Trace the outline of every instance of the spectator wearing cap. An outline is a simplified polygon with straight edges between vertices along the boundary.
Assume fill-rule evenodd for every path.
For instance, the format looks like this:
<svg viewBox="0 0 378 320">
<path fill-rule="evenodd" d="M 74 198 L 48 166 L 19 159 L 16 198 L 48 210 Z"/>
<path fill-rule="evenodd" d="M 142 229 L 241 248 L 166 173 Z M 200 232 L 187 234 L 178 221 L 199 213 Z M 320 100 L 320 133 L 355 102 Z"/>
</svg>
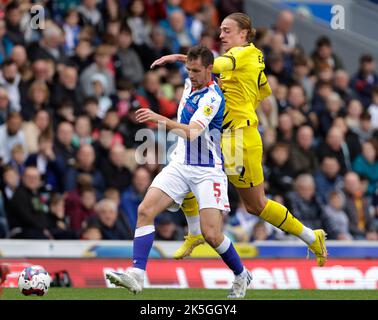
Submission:
<svg viewBox="0 0 378 320">
<path fill-rule="evenodd" d="M 376 64 L 374 59 L 371 55 L 365 54 L 360 57 L 360 62 L 359 69 L 356 74 L 352 77 L 351 82 L 351 86 L 354 91 L 365 107 L 368 107 L 371 102 L 371 96 L 373 88 L 378 85 L 378 75 L 375 71 Z"/>
<path fill-rule="evenodd" d="M 314 63 L 314 69 L 315 75 L 319 75 L 320 73 L 329 69 L 336 70 L 343 69 L 343 64 L 340 58 L 333 51 L 331 40 L 326 36 L 320 36 L 316 42 L 316 46 L 315 50 L 312 55 L 313 65 Z"/>
<path fill-rule="evenodd" d="M 11 112 L 8 116 L 6 123 L 0 126 L 0 158 L 4 164 L 8 163 L 11 158 L 11 151 L 14 145 L 18 144 L 22 145 L 26 152 L 26 147 L 25 138 L 24 134 L 22 130 L 22 118 L 20 114 L 16 112 Z"/>
</svg>

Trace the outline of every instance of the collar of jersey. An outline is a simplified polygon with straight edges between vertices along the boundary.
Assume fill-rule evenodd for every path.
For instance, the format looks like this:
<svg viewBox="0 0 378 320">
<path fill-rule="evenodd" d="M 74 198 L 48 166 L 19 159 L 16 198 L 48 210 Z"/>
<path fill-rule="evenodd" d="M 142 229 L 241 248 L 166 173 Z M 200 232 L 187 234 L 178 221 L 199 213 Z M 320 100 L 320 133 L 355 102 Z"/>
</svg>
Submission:
<svg viewBox="0 0 378 320">
<path fill-rule="evenodd" d="M 189 96 L 192 97 L 198 94 L 204 93 L 204 92 L 208 90 L 211 85 L 214 84 L 214 80 L 212 79 L 211 79 L 206 86 L 198 90 L 197 90 L 190 92 Z"/>
</svg>

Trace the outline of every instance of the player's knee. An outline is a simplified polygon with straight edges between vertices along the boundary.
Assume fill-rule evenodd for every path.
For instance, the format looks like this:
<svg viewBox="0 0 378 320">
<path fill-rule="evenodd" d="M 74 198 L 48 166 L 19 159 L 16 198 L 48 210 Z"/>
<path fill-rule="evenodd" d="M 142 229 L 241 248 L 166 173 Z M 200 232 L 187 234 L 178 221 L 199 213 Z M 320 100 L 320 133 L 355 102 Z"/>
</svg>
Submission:
<svg viewBox="0 0 378 320">
<path fill-rule="evenodd" d="M 245 205 L 247 211 L 251 214 L 256 215 L 260 215 L 264 209 L 266 205 L 267 202 L 265 197 L 261 197 L 253 201 L 251 201 Z"/>
<path fill-rule="evenodd" d="M 214 229 L 208 229 L 204 231 L 202 231 L 204 237 L 206 241 L 210 246 L 214 248 L 220 245 L 221 233 Z"/>
<path fill-rule="evenodd" d="M 150 220 L 152 218 L 153 212 L 149 206 L 147 206 L 142 202 L 138 207 L 138 220 Z"/>
</svg>

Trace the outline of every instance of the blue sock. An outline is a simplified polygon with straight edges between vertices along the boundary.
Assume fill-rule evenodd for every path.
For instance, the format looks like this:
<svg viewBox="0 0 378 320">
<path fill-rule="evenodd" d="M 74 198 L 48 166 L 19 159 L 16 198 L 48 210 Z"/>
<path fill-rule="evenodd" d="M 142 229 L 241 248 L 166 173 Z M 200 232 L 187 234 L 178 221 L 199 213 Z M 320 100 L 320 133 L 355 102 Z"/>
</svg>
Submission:
<svg viewBox="0 0 378 320">
<path fill-rule="evenodd" d="M 243 272 L 244 268 L 239 256 L 234 247 L 230 239 L 229 238 L 225 236 L 223 242 L 216 248 L 215 249 L 220 255 L 223 260 L 229 268 L 233 271 L 235 275 L 239 275 Z"/>
<path fill-rule="evenodd" d="M 146 266 L 148 258 L 149 253 L 151 249 L 154 239 L 155 234 L 155 230 L 154 225 L 148 225 L 135 229 L 135 235 L 133 243 L 133 267 L 139 269 L 146 270 Z"/>
</svg>

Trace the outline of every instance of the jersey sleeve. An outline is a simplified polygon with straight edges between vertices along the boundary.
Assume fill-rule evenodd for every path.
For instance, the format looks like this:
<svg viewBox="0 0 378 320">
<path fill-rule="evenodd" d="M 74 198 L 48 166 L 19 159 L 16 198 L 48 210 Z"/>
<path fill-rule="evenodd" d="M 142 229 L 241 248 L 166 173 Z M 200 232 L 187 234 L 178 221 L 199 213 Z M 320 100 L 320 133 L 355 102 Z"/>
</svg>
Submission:
<svg viewBox="0 0 378 320">
<path fill-rule="evenodd" d="M 260 72 L 260 76 L 258 80 L 259 94 L 259 99 L 260 101 L 271 95 L 272 91 L 269 84 L 266 76 L 263 70 Z"/>
<path fill-rule="evenodd" d="M 220 107 L 221 103 L 221 97 L 220 97 L 215 94 L 209 94 L 199 100 L 198 108 L 193 115 L 190 122 L 195 122 L 201 126 L 204 129 L 208 127 L 210 123 L 217 113 Z"/>
<path fill-rule="evenodd" d="M 234 70 L 236 66 L 235 59 L 232 55 L 225 54 L 225 55 L 220 56 L 215 59 L 212 72 L 215 74 L 219 74 L 226 71 L 230 71 Z"/>
</svg>

